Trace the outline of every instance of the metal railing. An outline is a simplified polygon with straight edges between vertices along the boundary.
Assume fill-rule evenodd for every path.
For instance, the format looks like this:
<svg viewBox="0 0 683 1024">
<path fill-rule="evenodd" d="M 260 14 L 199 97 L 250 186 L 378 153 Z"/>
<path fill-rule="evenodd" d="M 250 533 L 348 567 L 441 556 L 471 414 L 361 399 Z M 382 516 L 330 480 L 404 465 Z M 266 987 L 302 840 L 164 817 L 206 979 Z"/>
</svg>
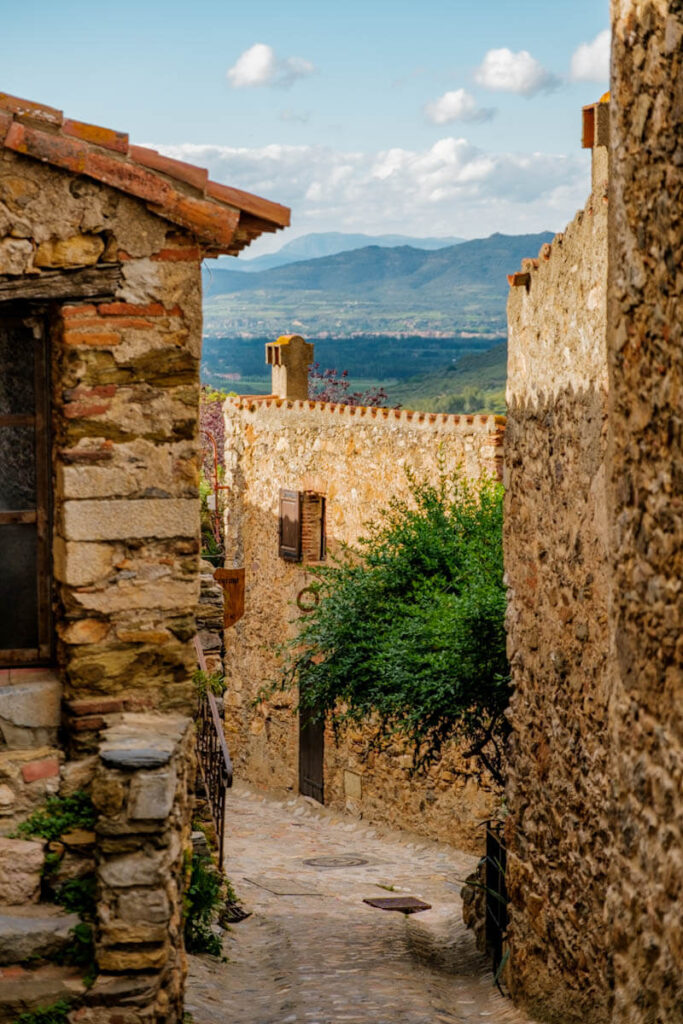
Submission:
<svg viewBox="0 0 683 1024">
<path fill-rule="evenodd" d="M 225 739 L 223 725 L 214 694 L 207 690 L 199 700 L 196 716 L 198 762 L 217 837 L 219 861 L 219 870 L 223 872 L 226 803 L 226 790 L 232 786 L 233 778 L 233 766 Z M 207 672 L 206 660 L 199 640 L 196 636 L 194 640 L 199 666 L 202 671 Z"/>
<path fill-rule="evenodd" d="M 508 923 L 508 897 L 505 878 L 506 870 L 506 856 L 507 852 L 503 836 L 504 822 L 493 819 L 486 822 L 485 890 L 486 894 L 486 944 L 492 955 L 494 972 L 497 975 L 503 959 L 503 942 Z"/>
</svg>

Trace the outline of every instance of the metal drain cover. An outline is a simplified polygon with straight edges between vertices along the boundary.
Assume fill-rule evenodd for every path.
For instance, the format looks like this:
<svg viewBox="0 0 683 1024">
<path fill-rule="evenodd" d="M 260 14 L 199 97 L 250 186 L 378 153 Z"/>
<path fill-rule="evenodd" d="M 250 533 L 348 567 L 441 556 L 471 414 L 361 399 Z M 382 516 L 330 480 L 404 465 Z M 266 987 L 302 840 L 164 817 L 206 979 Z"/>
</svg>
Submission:
<svg viewBox="0 0 683 1024">
<path fill-rule="evenodd" d="M 368 864 L 368 861 L 362 857 L 354 855 L 332 855 L 328 856 L 323 856 L 307 859 L 303 863 L 308 866 L 320 868 L 341 868 L 363 866 Z"/>
<path fill-rule="evenodd" d="M 393 897 L 391 898 L 367 898 L 362 901 L 373 907 L 387 911 L 399 911 L 408 914 L 415 913 L 431 909 L 431 905 L 413 897 Z"/>
</svg>

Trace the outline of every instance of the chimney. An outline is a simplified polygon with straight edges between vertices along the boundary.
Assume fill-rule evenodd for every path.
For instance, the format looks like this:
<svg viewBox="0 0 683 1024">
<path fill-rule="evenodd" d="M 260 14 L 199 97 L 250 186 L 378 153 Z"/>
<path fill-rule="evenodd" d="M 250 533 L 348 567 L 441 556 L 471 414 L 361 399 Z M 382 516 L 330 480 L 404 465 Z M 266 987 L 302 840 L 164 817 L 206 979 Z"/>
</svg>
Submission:
<svg viewBox="0 0 683 1024">
<path fill-rule="evenodd" d="M 592 149 L 592 191 L 596 191 L 600 187 L 605 187 L 608 179 L 609 129 L 610 93 L 606 92 L 597 103 L 582 107 L 582 147 Z"/>
<path fill-rule="evenodd" d="M 306 342 L 300 335 L 286 335 L 278 338 L 276 342 L 266 344 L 266 363 L 272 367 L 272 394 L 280 398 L 294 400 L 306 400 L 308 396 L 308 369 L 314 358 L 314 344 Z"/>
</svg>

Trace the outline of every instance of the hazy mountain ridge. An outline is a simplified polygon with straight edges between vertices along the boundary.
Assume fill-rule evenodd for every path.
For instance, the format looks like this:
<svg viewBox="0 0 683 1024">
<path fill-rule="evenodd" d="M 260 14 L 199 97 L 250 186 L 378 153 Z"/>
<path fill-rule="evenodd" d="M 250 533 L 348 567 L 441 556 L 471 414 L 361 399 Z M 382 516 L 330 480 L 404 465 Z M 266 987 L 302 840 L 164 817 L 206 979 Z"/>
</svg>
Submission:
<svg viewBox="0 0 683 1024">
<path fill-rule="evenodd" d="M 404 296 L 406 287 L 425 296 L 436 288 L 470 284 L 493 288 L 505 295 L 507 288 L 506 274 L 517 269 L 522 258 L 536 253 L 542 244 L 553 237 L 550 232 L 530 235 L 510 236 L 499 234 L 431 251 L 405 246 L 387 248 L 371 246 L 313 259 L 305 260 L 247 275 L 240 272 L 220 269 L 206 274 L 205 295 L 210 296 L 235 292 L 264 291 L 288 289 L 335 291 L 341 293 L 360 287 L 368 294 L 376 292 L 378 288 Z"/>
<path fill-rule="evenodd" d="M 295 262 L 322 257 L 369 246 L 391 247 L 407 245 L 418 249 L 433 250 L 458 244 L 466 240 L 458 237 L 434 237 L 418 238 L 399 234 L 369 235 L 361 233 L 327 232 L 303 235 L 286 243 L 276 252 L 251 259 L 243 256 L 238 260 L 229 257 L 208 261 L 210 269 L 224 269 L 251 273 L 265 270 Z"/>
</svg>

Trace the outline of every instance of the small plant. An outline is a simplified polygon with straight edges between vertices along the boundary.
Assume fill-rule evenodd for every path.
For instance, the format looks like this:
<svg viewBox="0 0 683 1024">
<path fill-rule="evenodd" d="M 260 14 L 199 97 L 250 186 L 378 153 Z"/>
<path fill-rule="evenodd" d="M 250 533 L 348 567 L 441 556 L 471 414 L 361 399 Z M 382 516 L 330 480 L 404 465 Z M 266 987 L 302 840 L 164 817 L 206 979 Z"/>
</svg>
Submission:
<svg viewBox="0 0 683 1024">
<path fill-rule="evenodd" d="M 208 858 L 192 854 L 190 879 L 185 896 L 185 920 L 184 931 L 186 948 L 189 953 L 206 953 L 216 956 L 222 955 L 222 941 L 212 930 L 212 922 L 221 902 L 221 877 Z"/>
<path fill-rule="evenodd" d="M 91 875 L 86 877 L 70 879 L 61 884 L 54 895 L 55 902 L 62 906 L 70 913 L 76 913 L 82 918 L 88 920 L 94 919 L 96 899 L 96 879 Z"/>
<path fill-rule="evenodd" d="M 38 809 L 16 829 L 15 836 L 35 836 L 51 841 L 58 840 L 63 834 L 76 829 L 93 830 L 96 823 L 96 812 L 90 797 L 86 792 L 80 790 L 67 797 L 57 795 L 48 797 L 44 805 Z"/>
<path fill-rule="evenodd" d="M 23 1013 L 16 1019 L 15 1024 L 68 1024 L 68 1015 L 71 1008 L 69 1003 L 64 1000 L 60 1000 L 47 1007 L 41 1007 L 32 1011 L 27 1011 Z"/>
<path fill-rule="evenodd" d="M 193 675 L 193 681 L 198 697 L 203 697 L 207 692 L 211 692 L 216 696 L 222 696 L 226 689 L 225 677 L 219 672 L 210 673 L 197 668 Z"/>
</svg>

